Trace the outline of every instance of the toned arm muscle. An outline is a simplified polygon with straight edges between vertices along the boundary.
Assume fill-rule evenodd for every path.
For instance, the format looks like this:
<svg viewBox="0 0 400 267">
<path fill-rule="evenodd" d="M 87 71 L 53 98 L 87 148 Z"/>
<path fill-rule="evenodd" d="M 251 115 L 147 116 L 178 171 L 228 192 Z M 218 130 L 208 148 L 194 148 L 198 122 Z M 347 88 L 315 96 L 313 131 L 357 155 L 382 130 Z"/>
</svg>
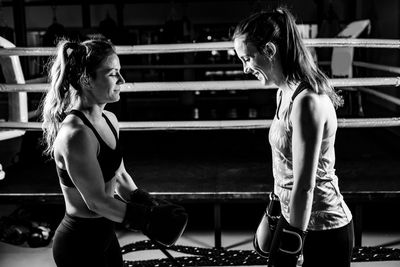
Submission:
<svg viewBox="0 0 400 267">
<path fill-rule="evenodd" d="M 315 94 L 305 94 L 294 101 L 291 118 L 293 129 L 292 143 L 293 159 L 293 167 L 294 183 L 291 195 L 290 204 L 290 224 L 293 226 L 302 230 L 306 230 L 310 218 L 317 170 L 318 162 L 322 140 L 324 124 L 324 113 L 320 101 L 319 96 Z"/>
</svg>

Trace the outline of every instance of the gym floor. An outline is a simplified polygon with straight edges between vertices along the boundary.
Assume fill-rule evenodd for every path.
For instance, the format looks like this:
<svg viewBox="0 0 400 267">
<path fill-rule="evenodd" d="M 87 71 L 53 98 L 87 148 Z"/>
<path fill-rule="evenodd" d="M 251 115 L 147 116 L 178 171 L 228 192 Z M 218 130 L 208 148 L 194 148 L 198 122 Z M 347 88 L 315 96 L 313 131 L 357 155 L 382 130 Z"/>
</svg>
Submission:
<svg viewBox="0 0 400 267">
<path fill-rule="evenodd" d="M 386 246 L 400 249 L 400 230 L 392 222 L 396 221 L 393 214 L 392 220 L 390 215 L 382 215 L 385 211 L 364 212 L 364 226 L 365 230 L 362 237 L 362 247 L 377 246 Z M 223 209 L 222 234 L 222 247 L 234 250 L 252 250 L 252 245 L 251 241 L 254 231 L 254 223 L 243 222 L 231 223 L 235 218 L 234 210 L 241 210 L 245 211 L 242 218 L 249 218 L 248 214 L 263 207 L 252 207 L 244 205 L 240 205 L 236 208 L 228 206 Z M 46 267 L 55 266 L 52 256 L 51 243 L 47 247 L 31 248 L 26 245 L 22 246 L 17 246 L 0 242 L 0 266 L 9 267 L 22 267 L 26 266 L 35 267 Z M 177 243 L 177 245 L 189 246 L 203 248 L 213 248 L 214 244 L 214 234 L 210 210 L 210 206 L 205 205 L 189 206 L 187 210 L 191 213 L 199 213 L 191 217 L 193 219 L 189 222 L 187 230 Z M 165 258 L 167 257 L 159 250 L 143 250 L 145 251 L 132 252 L 124 254 L 124 259 L 129 261 L 146 260 Z M 117 233 L 121 246 L 146 239 L 141 233 L 134 233 L 117 228 Z M 394 267 L 400 266 L 400 261 L 376 261 L 374 262 L 354 262 L 351 266 L 358 267 Z M 3 205 L 0 208 L 0 216 L 4 216 L 10 213 L 15 206 Z M 185 256 L 184 254 L 173 251 L 169 252 L 174 256 Z M 383 223 L 377 224 L 383 217 L 386 223 L 385 228 Z M 372 211 L 376 209 L 371 206 L 369 210 Z M 204 218 L 203 221 L 198 218 Z"/>
<path fill-rule="evenodd" d="M 52 257 L 51 244 L 46 247 L 36 248 L 20 247 L 4 243 L 0 243 L 0 266 L 9 267 L 22 267 L 26 266 L 33 267 L 55 267 Z M 214 238 L 212 231 L 191 231 L 185 233 L 176 244 L 200 247 L 207 247 L 211 248 L 213 246 Z M 229 231 L 223 232 L 222 243 L 224 247 L 231 246 L 235 247 L 231 249 L 249 250 L 252 249 L 251 241 L 239 246 L 234 245 L 249 240 L 252 236 L 252 231 Z M 400 232 L 395 233 L 381 232 L 368 232 L 363 234 L 363 241 L 365 246 L 373 246 L 391 242 L 395 242 L 400 240 Z M 149 250 L 145 251 L 124 254 L 124 259 L 129 260 L 143 260 L 165 258 L 166 256 L 157 250 Z M 385 262 L 363 262 L 351 263 L 355 267 L 396 267 L 400 266 L 400 261 L 387 261 Z M 146 239 L 142 235 L 120 231 L 118 234 L 121 246 L 137 241 Z M 179 256 L 182 254 L 170 252 L 174 256 Z M 400 248 L 400 244 L 392 247 Z"/>
</svg>

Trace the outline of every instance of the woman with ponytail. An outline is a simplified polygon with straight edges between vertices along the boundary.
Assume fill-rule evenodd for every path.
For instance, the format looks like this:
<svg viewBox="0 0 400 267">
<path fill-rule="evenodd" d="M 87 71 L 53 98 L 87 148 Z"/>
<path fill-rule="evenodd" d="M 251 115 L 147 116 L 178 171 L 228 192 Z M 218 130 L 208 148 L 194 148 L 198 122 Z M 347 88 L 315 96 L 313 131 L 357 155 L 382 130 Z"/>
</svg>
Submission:
<svg viewBox="0 0 400 267">
<path fill-rule="evenodd" d="M 326 76 L 316 65 L 301 39 L 292 14 L 285 8 L 281 7 L 271 12 L 261 12 L 254 14 L 240 22 L 236 27 L 233 37 L 235 51 L 243 63 L 244 73 L 254 75 L 263 85 L 274 84 L 278 87 L 276 113 L 269 131 L 269 140 L 272 151 L 274 190 L 270 203 L 278 203 L 278 213 L 275 217 L 270 211 L 276 211 L 277 207 L 267 209 L 257 230 L 254 240 L 255 249 L 262 255 L 269 257 L 269 266 L 290 267 L 298 265 L 303 261 L 303 267 L 325 266 L 345 267 L 350 265 L 353 242 L 353 230 L 352 215 L 339 190 L 338 178 L 335 174 L 335 156 L 334 145 L 337 128 L 336 108 L 342 104 L 342 100 L 330 85 Z"/>
<path fill-rule="evenodd" d="M 53 256 L 58 267 L 103 266 L 123 266 L 121 249 L 114 231 L 114 222 L 121 223 L 131 230 L 141 230 L 153 240 L 163 244 L 170 245 L 178 239 L 186 226 L 187 216 L 183 208 L 164 201 L 160 202 L 145 191 L 138 188 L 125 168 L 119 142 L 119 131 L 117 118 L 114 114 L 104 109 L 106 104 L 119 101 L 121 86 L 125 81 L 119 72 L 121 68 L 119 59 L 112 44 L 107 41 L 91 40 L 80 43 L 63 40 L 58 45 L 56 55 L 51 63 L 50 76 L 51 85 L 43 103 L 43 130 L 46 147 L 45 154 L 54 159 L 62 193 L 64 197 L 66 210 L 65 215 L 55 233 L 53 244 Z M 119 198 L 114 198 L 114 193 L 118 194 Z"/>
</svg>

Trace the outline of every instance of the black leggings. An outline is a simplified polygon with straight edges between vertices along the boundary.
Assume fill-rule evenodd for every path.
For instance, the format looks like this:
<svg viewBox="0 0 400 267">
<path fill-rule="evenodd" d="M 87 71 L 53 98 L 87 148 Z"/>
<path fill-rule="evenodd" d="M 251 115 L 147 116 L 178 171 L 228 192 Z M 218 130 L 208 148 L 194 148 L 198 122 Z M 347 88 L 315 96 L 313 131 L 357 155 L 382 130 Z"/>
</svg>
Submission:
<svg viewBox="0 0 400 267">
<path fill-rule="evenodd" d="M 352 251 L 353 247 L 354 235 L 353 221 L 349 223 L 349 224 L 343 227 L 331 230 L 317 231 L 308 231 L 305 241 L 303 250 L 304 260 L 303 267 L 318 267 L 322 266 L 327 267 L 350 267 Z"/>
<path fill-rule="evenodd" d="M 120 246 L 114 230 L 114 223 L 106 218 L 83 218 L 73 217 L 66 214 L 57 229 L 54 237 L 53 246 L 53 257 L 58 267 L 85 267 L 89 266 L 104 267 L 120 267 L 124 266 Z"/>
</svg>

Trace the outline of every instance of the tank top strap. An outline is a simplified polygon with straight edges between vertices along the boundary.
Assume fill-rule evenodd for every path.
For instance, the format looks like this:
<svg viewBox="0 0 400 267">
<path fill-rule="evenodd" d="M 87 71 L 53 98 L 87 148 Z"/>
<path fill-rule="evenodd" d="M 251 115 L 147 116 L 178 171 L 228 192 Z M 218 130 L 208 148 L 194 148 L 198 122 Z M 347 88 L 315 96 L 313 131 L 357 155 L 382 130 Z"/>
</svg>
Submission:
<svg viewBox="0 0 400 267">
<path fill-rule="evenodd" d="M 116 140 L 118 141 L 118 136 L 117 132 L 115 128 L 111 122 L 105 114 L 103 113 L 102 115 L 106 121 L 108 125 L 112 131 L 114 135 Z"/>
<path fill-rule="evenodd" d="M 286 129 L 289 131 L 291 127 L 290 116 L 291 113 L 294 100 L 300 93 L 310 87 L 309 83 L 304 81 L 300 83 L 295 90 L 291 98 L 286 115 Z"/>
<path fill-rule="evenodd" d="M 295 98 L 298 95 L 303 91 L 308 88 L 310 87 L 309 83 L 304 81 L 300 83 L 295 90 L 291 98 L 291 102 L 293 102 Z"/>
<path fill-rule="evenodd" d="M 92 130 L 99 142 L 103 142 L 103 141 L 99 134 L 92 124 L 82 112 L 78 110 L 73 109 L 68 113 L 71 114 L 75 115 L 81 119 L 86 126 L 87 126 Z"/>
</svg>

